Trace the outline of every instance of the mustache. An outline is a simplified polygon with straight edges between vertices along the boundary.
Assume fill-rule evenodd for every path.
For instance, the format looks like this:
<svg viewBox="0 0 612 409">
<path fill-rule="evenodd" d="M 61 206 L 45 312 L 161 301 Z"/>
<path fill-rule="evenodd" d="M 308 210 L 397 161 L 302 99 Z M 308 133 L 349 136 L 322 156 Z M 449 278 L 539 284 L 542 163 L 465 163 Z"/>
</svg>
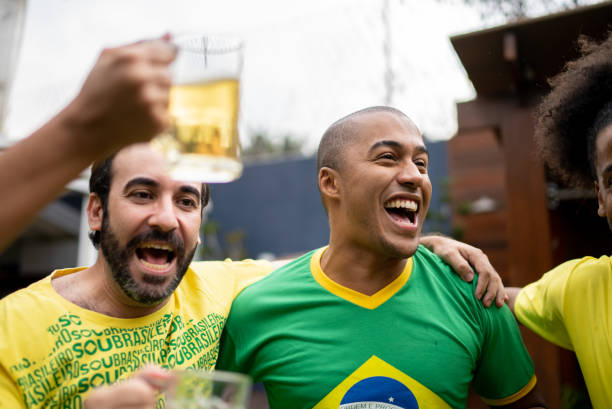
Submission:
<svg viewBox="0 0 612 409">
<path fill-rule="evenodd" d="M 176 233 L 175 231 L 164 232 L 159 230 L 149 229 L 149 230 L 141 233 L 133 237 L 126 245 L 126 249 L 130 250 L 134 250 L 142 243 L 150 241 L 163 242 L 170 244 L 175 250 L 175 252 L 182 255 L 184 252 L 184 243 Z"/>
</svg>

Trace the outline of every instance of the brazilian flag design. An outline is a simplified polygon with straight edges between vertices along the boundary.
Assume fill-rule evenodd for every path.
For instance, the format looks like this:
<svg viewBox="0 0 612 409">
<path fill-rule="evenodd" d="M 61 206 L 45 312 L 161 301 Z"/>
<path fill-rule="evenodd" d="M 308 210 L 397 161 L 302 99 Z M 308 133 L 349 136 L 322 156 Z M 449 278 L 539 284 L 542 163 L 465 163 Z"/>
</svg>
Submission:
<svg viewBox="0 0 612 409">
<path fill-rule="evenodd" d="M 411 377 L 374 355 L 352 373 L 312 409 L 407 409 L 430 408 L 450 409 L 450 406 L 433 392 Z"/>
</svg>

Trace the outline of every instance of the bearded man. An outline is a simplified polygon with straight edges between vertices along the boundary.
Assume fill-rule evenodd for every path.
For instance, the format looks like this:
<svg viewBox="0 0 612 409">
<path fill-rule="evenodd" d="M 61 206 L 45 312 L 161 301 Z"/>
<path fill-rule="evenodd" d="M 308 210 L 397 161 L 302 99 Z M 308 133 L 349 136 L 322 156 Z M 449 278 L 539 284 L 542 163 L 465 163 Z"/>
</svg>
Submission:
<svg viewBox="0 0 612 409">
<path fill-rule="evenodd" d="M 96 403 L 104 402 L 106 408 L 134 402 L 144 402 L 146 407 L 162 406 L 156 392 L 166 375 L 159 367 L 213 369 L 217 357 L 218 341 L 233 299 L 245 286 L 272 270 L 273 264 L 262 261 L 190 263 L 198 243 L 203 209 L 209 198 L 207 185 L 172 180 L 165 172 L 164 158 L 144 143 L 127 147 L 93 167 L 87 211 L 92 241 L 101 250 L 93 266 L 56 270 L 49 276 L 25 289 L 12 294 L 0 301 L 0 402 L 10 408 L 68 407 L 80 408 L 92 388 L 128 378 L 146 364 L 156 364 L 116 388 L 96 393 Z"/>
</svg>

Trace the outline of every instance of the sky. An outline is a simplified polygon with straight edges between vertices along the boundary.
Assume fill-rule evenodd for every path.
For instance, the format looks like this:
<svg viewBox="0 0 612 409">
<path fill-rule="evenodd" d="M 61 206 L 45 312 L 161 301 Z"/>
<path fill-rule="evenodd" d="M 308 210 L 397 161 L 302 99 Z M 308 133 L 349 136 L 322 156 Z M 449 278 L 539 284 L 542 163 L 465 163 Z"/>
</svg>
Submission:
<svg viewBox="0 0 612 409">
<path fill-rule="evenodd" d="M 385 95 L 383 46 L 385 37 L 382 16 L 383 0 L 260 0 L 256 1 L 242 0 L 28 0 L 22 46 L 10 98 L 4 130 L 5 137 L 12 141 L 29 134 L 56 113 L 76 94 L 102 48 L 161 35 L 165 33 L 198 32 L 237 35 L 245 39 L 246 47 L 241 89 L 241 137 L 244 145 L 254 133 L 263 133 L 277 140 L 288 135 L 304 142 L 304 153 L 314 153 L 321 134 L 336 119 L 363 107 L 383 104 Z M 474 91 L 449 41 L 449 35 L 473 31 L 484 26 L 479 14 L 469 7 L 430 0 L 389 0 L 389 30 L 391 38 L 391 67 L 395 80 L 391 104 L 411 116 L 427 137 L 434 140 L 449 139 L 456 131 L 455 102 L 474 98 Z"/>
</svg>

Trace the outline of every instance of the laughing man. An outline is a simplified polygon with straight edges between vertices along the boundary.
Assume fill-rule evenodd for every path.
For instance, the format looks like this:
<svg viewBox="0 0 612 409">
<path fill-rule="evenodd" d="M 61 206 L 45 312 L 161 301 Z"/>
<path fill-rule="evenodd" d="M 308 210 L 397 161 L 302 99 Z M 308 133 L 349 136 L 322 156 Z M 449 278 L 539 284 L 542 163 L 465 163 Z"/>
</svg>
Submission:
<svg viewBox="0 0 612 409">
<path fill-rule="evenodd" d="M 420 132 L 410 119 L 399 111 L 386 107 L 373 107 L 356 112 L 334 123 L 323 136 L 318 151 L 318 184 L 330 227 L 329 246 L 313 251 L 290 263 L 242 291 L 235 300 L 223 334 L 217 368 L 247 373 L 265 384 L 271 408 L 361 408 L 366 403 L 381 408 L 465 408 L 470 383 L 489 405 L 507 408 L 541 407 L 541 402 L 535 391 L 536 380 L 531 360 L 525 349 L 512 314 L 507 307 L 486 309 L 472 296 L 476 284 L 465 283 L 433 254 L 419 245 L 420 232 L 428 209 L 432 189 L 427 172 L 429 157 Z"/>
</svg>

